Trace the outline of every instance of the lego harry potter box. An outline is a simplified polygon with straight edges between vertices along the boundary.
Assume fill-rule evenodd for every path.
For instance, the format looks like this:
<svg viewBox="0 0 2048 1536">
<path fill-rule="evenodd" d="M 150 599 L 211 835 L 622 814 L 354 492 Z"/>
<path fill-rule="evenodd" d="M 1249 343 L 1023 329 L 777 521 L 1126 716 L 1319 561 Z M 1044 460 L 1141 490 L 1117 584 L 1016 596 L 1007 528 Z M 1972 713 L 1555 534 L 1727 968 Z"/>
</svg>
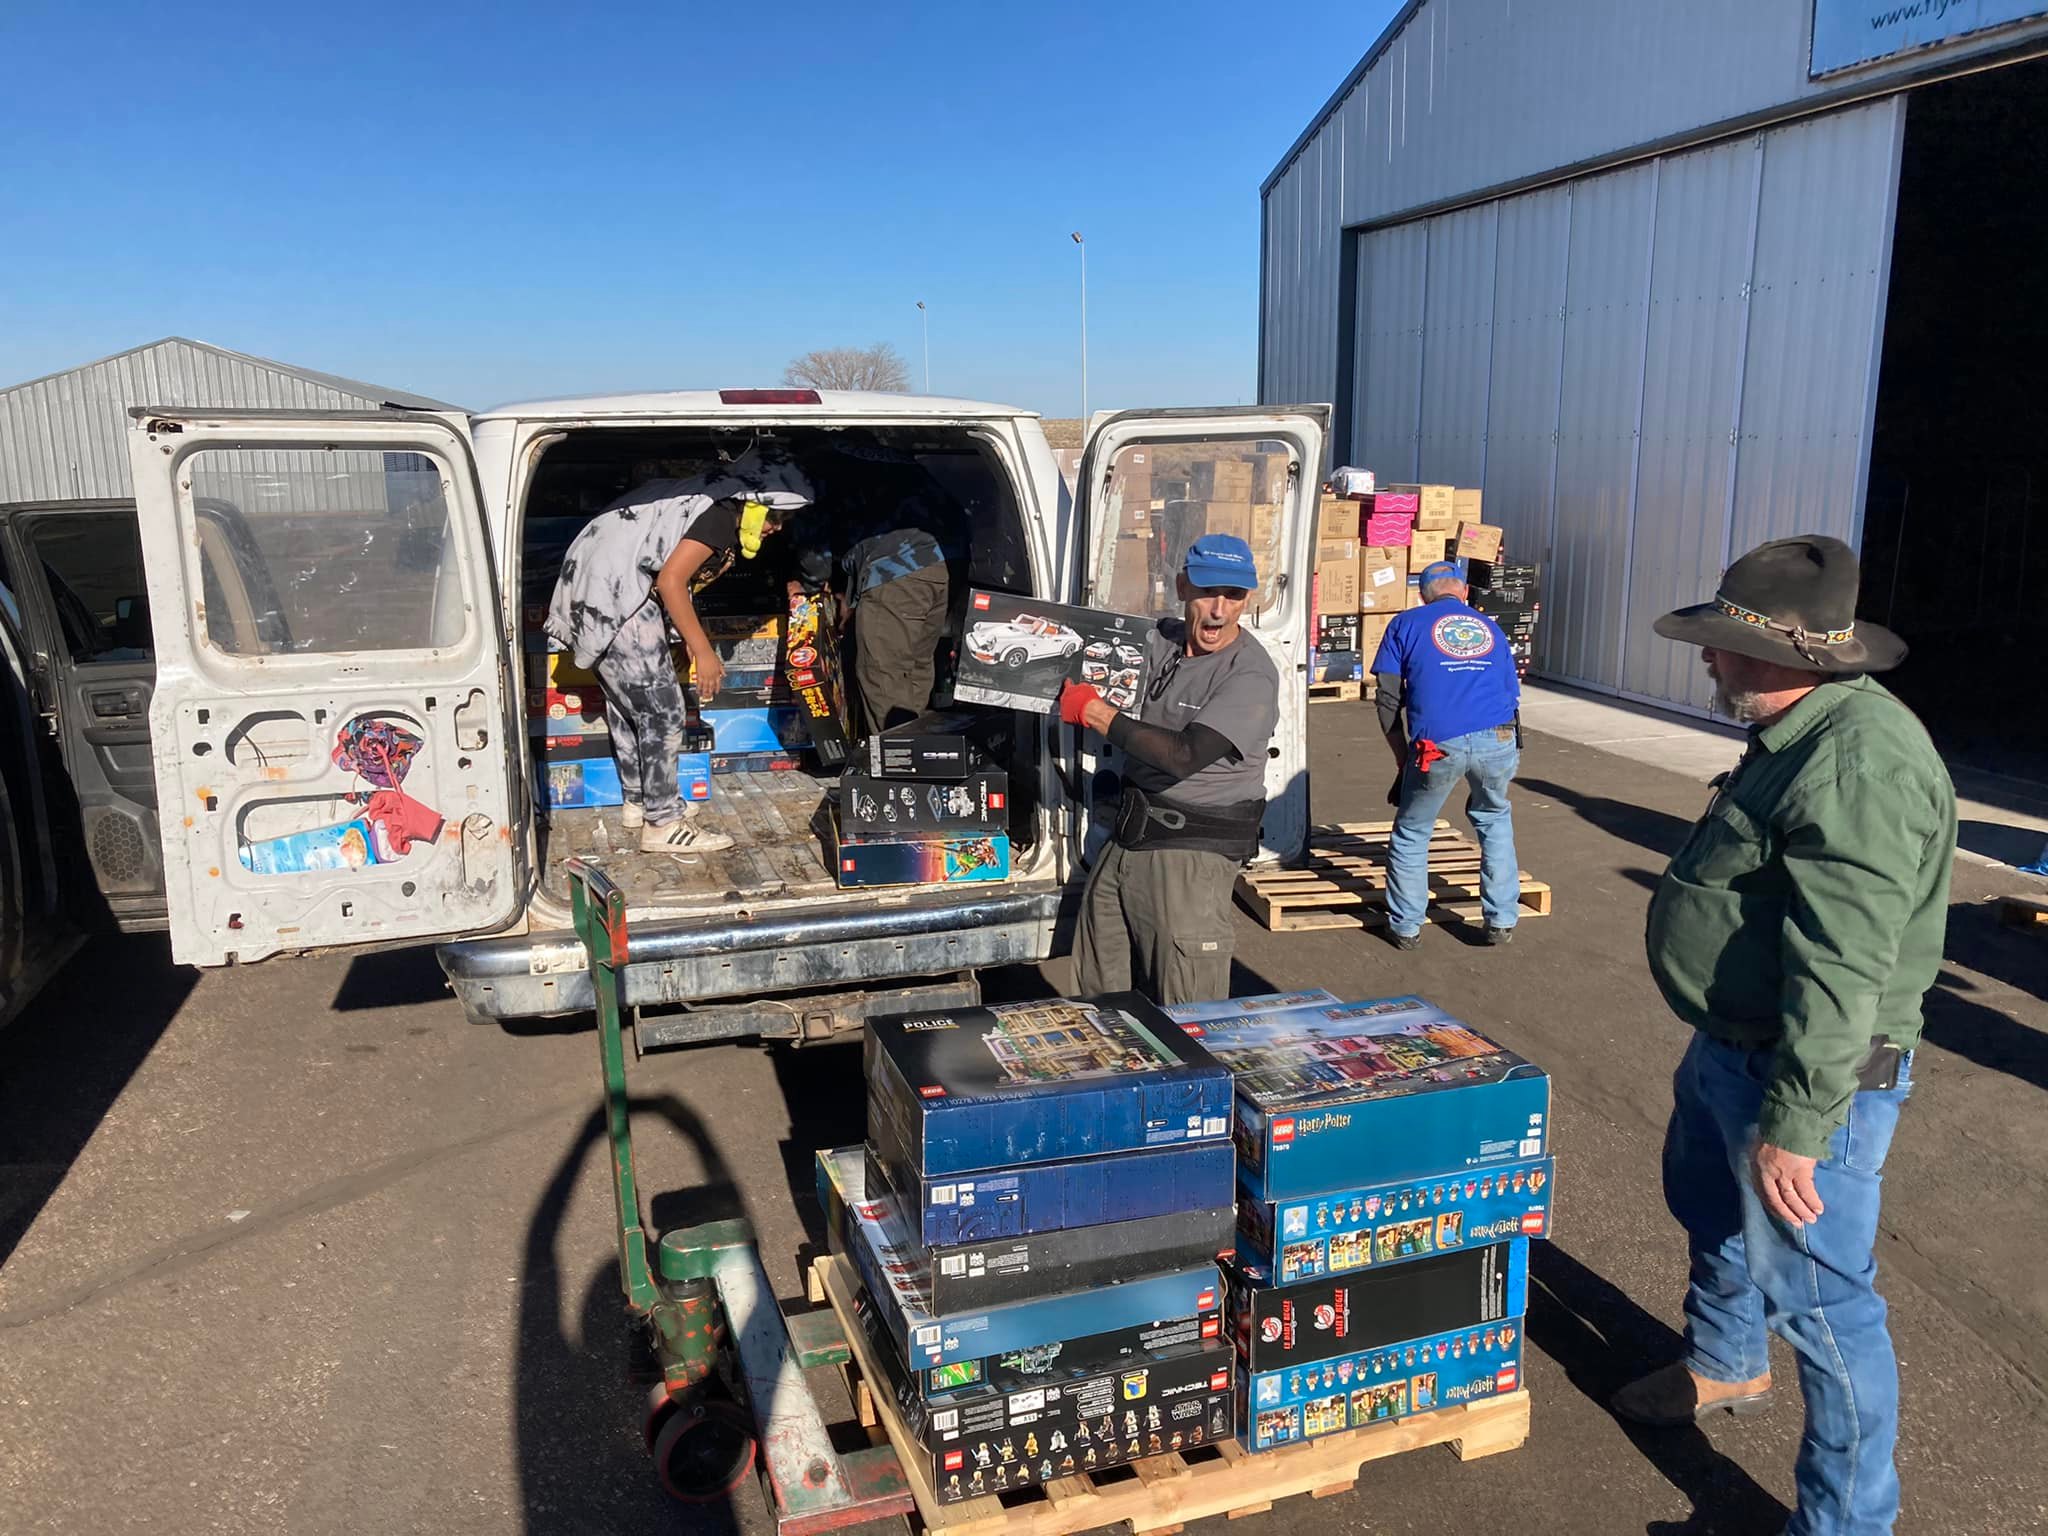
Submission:
<svg viewBox="0 0 2048 1536">
<path fill-rule="evenodd" d="M 1242 1186 L 1255 1200 L 1274 1201 L 1402 1180 L 1442 1177 L 1542 1158 L 1548 1138 L 1549 1080 L 1544 1071 L 1421 998 L 1411 996 L 1190 1021 L 1180 1026 L 1236 1075 L 1235 1128 Z"/>
<path fill-rule="evenodd" d="M 1145 670 L 1145 639 L 1156 621 L 1145 617 L 1048 602 L 1035 598 L 971 589 L 953 696 L 959 701 L 1052 714 L 1066 682 L 1087 683 L 1119 710 L 1133 709 L 1142 694 Z"/>
<path fill-rule="evenodd" d="M 1134 993 L 1091 999 L 1057 999 L 880 1018 L 869 1023 L 865 1036 L 869 1136 L 880 1162 L 897 1189 L 909 1192 L 920 1178 L 1228 1139 L 1232 1099 L 1231 1074 L 1153 1005 Z"/>
</svg>

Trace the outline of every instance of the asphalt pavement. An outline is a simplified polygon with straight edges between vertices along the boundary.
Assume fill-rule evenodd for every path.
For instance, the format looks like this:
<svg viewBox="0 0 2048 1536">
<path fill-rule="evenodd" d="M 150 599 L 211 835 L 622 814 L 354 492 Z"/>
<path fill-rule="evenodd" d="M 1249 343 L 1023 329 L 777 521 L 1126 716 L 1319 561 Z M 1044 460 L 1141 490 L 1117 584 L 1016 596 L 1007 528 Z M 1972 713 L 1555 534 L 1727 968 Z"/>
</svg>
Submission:
<svg viewBox="0 0 2048 1536">
<path fill-rule="evenodd" d="M 593 1035 L 571 1022 L 510 1030 L 466 1024 L 426 953 L 276 962 L 202 975 L 171 966 L 161 938 L 97 941 L 0 1041 L 0 1528 L 8 1531 L 493 1532 L 772 1531 L 751 1484 L 726 1507 L 686 1512 L 659 1492 L 641 1447 L 613 1256 Z M 1465 1465 L 1436 1448 L 1369 1464 L 1351 1495 L 1286 1502 L 1232 1526 L 1233 1536 L 1512 1528 L 1527 1535 L 1776 1533 L 1789 1505 L 1799 1406 L 1685 1433 L 1626 1430 L 1602 1406 L 1612 1387 L 1676 1353 L 1684 1251 L 1659 1194 L 1658 1159 L 1672 1068 L 1686 1040 L 1645 975 L 1639 942 L 1648 890 L 1706 793 L 1688 777 L 1547 737 L 1531 737 L 1515 806 L 1524 867 L 1556 889 L 1556 910 L 1498 950 L 1438 928 L 1409 956 L 1357 931 L 1270 935 L 1240 913 L 1238 991 L 1322 984 L 1347 997 L 1423 992 L 1552 1071 L 1560 1173 L 1554 1241 L 1536 1244 L 1526 1370 L 1535 1428 L 1522 1450 Z M 1891 1155 L 1880 1263 L 1904 1370 L 1903 1532 L 2006 1533 L 2048 1529 L 2048 1278 L 2042 1269 L 2048 1220 L 2048 937 L 1999 927 L 1990 901 L 2018 878 L 1964 863 L 1913 1100 Z M 811 1150 L 861 1137 L 859 1050 L 852 1044 L 806 1049 L 723 1046 L 651 1056 L 632 1068 L 641 1177 L 657 1228 L 743 1213 L 757 1226 L 769 1275 L 788 1305 L 802 1306 L 801 1265 L 823 1238 L 811 1187 Z M 1364 707 L 1328 703 L 1314 708 L 1317 817 L 1380 818 L 1387 766 Z M 1065 963 L 987 976 L 992 994 L 1063 989 Z"/>
</svg>

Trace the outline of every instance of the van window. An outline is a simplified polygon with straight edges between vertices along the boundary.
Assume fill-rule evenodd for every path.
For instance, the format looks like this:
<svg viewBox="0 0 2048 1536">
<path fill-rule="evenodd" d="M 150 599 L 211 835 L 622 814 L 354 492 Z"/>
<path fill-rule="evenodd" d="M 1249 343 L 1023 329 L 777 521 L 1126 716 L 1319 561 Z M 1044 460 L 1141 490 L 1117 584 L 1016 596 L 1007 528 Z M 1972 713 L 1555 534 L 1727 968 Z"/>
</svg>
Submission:
<svg viewBox="0 0 2048 1536">
<path fill-rule="evenodd" d="M 1093 516 L 1113 518 L 1115 537 L 1105 541 L 1095 589 L 1108 608 L 1151 615 L 1178 610 L 1175 582 L 1190 544 L 1206 533 L 1227 533 L 1244 539 L 1251 547 L 1261 579 L 1246 611 L 1259 614 L 1275 601 L 1284 509 L 1292 454 L 1285 442 L 1238 440 L 1129 444 L 1120 450 L 1109 468 L 1108 491 Z"/>
<path fill-rule="evenodd" d="M 29 545 L 42 566 L 59 630 L 73 664 L 147 662 L 154 659 L 138 526 L 133 511 L 113 510 L 37 517 L 28 524 Z"/>
<path fill-rule="evenodd" d="M 185 463 L 208 610 L 203 627 L 211 645 L 230 656 L 408 650 L 453 646 L 463 638 L 465 618 L 456 568 L 457 542 L 448 538 L 450 471 L 430 455 L 355 450 L 208 448 Z M 238 620 L 224 623 L 212 606 L 223 601 Z"/>
</svg>

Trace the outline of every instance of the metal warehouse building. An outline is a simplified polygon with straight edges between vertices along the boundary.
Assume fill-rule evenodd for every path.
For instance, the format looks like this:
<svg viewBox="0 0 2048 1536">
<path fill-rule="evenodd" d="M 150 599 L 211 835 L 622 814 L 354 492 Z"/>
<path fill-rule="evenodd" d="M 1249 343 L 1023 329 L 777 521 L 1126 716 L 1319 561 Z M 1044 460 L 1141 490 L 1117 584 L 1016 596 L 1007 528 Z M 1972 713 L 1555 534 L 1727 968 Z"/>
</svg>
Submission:
<svg viewBox="0 0 2048 1536">
<path fill-rule="evenodd" d="M 1263 188 L 1260 399 L 1336 401 L 1334 461 L 1372 468 L 1382 479 L 1478 485 L 1514 556 L 1543 562 L 1545 608 L 1537 664 L 1548 676 L 1627 697 L 1702 710 L 1710 692 L 1696 659 L 1650 634 L 1654 615 L 1708 595 L 1727 560 L 1764 539 L 1812 530 L 1847 538 L 1865 557 L 1864 616 L 1895 624 L 1917 648 L 1898 686 L 1955 745 L 2014 714 L 2000 651 L 2040 652 L 2048 440 L 2048 27 L 2044 0 L 1692 0 L 1417 0 L 1406 7 L 1275 169 Z M 2023 728 L 2041 734 L 2043 691 L 2030 674 Z"/>
</svg>

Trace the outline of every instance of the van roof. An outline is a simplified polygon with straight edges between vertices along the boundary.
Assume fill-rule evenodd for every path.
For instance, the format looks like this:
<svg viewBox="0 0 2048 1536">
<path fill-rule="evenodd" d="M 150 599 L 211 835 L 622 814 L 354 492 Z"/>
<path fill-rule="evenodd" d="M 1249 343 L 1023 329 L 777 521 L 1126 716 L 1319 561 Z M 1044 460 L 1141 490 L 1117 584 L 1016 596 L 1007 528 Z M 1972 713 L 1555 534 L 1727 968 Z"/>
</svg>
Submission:
<svg viewBox="0 0 2048 1536">
<path fill-rule="evenodd" d="M 1036 417 L 1040 413 L 1015 406 L 937 396 L 851 391 L 819 391 L 819 403 L 790 405 L 726 404 L 718 390 L 684 390 L 578 396 L 502 404 L 476 413 L 476 419 L 507 418 L 590 418 L 680 415 L 809 420 L 839 417 L 920 417 L 947 418 Z"/>
</svg>

